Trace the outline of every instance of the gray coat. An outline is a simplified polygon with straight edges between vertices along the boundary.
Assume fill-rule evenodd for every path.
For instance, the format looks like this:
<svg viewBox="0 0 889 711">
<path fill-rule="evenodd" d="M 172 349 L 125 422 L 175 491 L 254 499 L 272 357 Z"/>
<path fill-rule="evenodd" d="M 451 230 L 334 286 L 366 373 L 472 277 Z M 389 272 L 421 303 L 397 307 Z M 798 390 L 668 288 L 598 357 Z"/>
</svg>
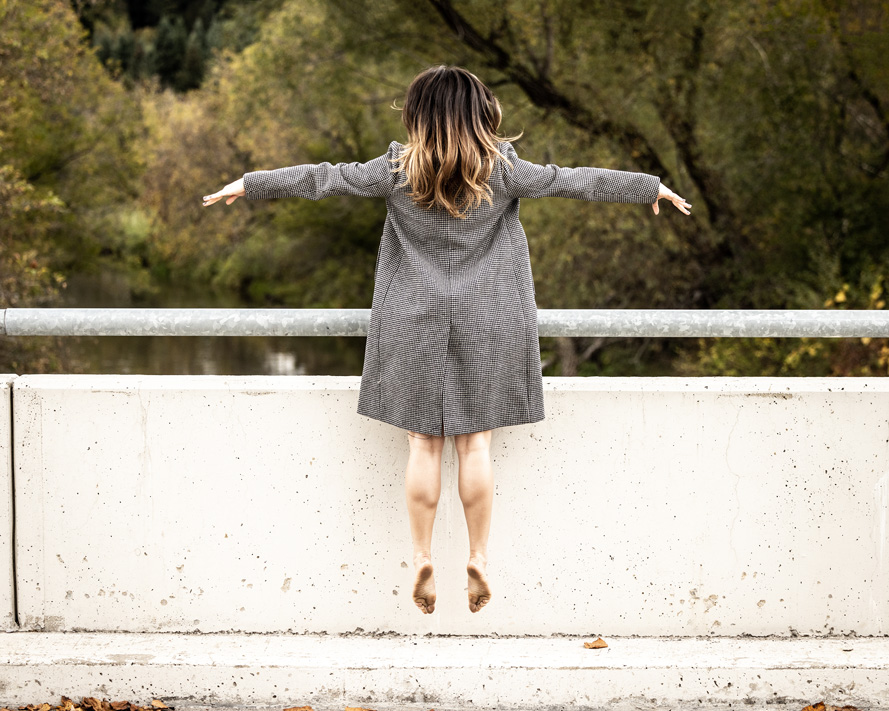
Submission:
<svg viewBox="0 0 889 711">
<path fill-rule="evenodd" d="M 377 259 L 374 289 L 357 413 L 418 433 L 452 435 L 541 421 L 544 415 L 535 292 L 526 237 L 519 219 L 519 198 L 562 197 L 594 201 L 653 204 L 658 194 L 660 178 L 647 174 L 586 167 L 571 168 L 536 164 L 520 159 L 510 142 L 498 144 L 514 167 L 499 161 L 490 178 L 493 206 L 484 201 L 466 220 L 454 218 L 445 211 L 420 209 L 407 194 L 402 173 L 389 172 L 403 144 L 392 140 L 386 153 L 366 163 L 310 164 L 244 173 L 245 196 L 250 199 L 299 197 L 316 200 L 335 195 L 386 198 L 387 213 Z"/>
</svg>

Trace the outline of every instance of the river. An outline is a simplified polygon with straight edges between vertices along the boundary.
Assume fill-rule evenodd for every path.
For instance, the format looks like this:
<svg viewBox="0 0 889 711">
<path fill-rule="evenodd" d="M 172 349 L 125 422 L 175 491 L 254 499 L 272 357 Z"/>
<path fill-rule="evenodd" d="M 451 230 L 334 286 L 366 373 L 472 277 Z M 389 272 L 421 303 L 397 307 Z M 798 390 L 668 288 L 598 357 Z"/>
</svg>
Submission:
<svg viewBox="0 0 889 711">
<path fill-rule="evenodd" d="M 258 336 L 236 337 L 160 336 L 71 336 L 60 339 L 62 363 L 70 364 L 70 372 L 137 374 L 168 374 L 361 375 L 366 338 L 346 337 L 272 337 Z M 96 273 L 69 273 L 61 297 L 60 307 L 149 308 L 257 308 L 257 304 L 245 303 L 235 294 L 214 292 L 199 286 L 152 286 L 147 290 L 137 288 L 135 297 L 129 275 L 112 268 L 106 268 Z"/>
</svg>

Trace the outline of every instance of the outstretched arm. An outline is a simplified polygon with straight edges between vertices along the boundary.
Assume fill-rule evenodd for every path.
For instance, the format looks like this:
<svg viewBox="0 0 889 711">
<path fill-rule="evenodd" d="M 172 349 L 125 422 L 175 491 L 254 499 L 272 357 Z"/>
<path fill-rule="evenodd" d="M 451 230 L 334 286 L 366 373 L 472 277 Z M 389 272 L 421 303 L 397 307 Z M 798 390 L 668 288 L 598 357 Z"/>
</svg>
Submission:
<svg viewBox="0 0 889 711">
<path fill-rule="evenodd" d="M 692 206 L 661 183 L 659 177 L 643 173 L 588 167 L 561 167 L 555 164 L 539 165 L 519 158 L 511 143 L 506 142 L 505 149 L 512 166 L 503 165 L 504 184 L 510 197 L 518 198 L 561 197 L 595 201 L 651 204 L 655 213 L 659 213 L 657 201 L 662 198 L 670 199 L 684 214 L 690 214 L 686 209 Z"/>
<path fill-rule="evenodd" d="M 218 192 L 204 197 L 205 206 L 227 197 L 226 204 L 231 204 L 238 197 L 244 196 L 248 199 L 272 199 L 288 197 L 298 197 L 314 200 L 336 195 L 354 195 L 366 197 L 386 197 L 392 193 L 396 175 L 390 171 L 394 164 L 388 159 L 396 157 L 397 142 L 392 141 L 386 153 L 366 163 L 352 162 L 309 164 L 296 165 L 272 170 L 260 170 L 245 173 L 242 178 L 228 185 Z"/>
</svg>

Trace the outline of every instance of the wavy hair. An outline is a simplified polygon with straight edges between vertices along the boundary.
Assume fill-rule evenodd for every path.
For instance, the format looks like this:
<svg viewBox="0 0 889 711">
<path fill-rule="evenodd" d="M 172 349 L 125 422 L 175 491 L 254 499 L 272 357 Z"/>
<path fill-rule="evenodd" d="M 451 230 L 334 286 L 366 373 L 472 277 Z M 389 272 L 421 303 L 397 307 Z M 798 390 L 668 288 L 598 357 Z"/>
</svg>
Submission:
<svg viewBox="0 0 889 711">
<path fill-rule="evenodd" d="M 487 182 L 499 157 L 513 166 L 498 149 L 497 141 L 512 141 L 522 136 L 499 137 L 496 132 L 503 118 L 499 101 L 485 84 L 465 68 L 449 65 L 436 65 L 428 68 L 416 76 L 408 87 L 402 112 L 402 121 L 407 130 L 408 140 L 400 156 L 389 160 L 399 164 L 392 172 L 403 172 L 406 180 L 397 187 L 409 186 L 412 190 L 408 194 L 416 204 L 425 209 L 437 208 L 445 210 L 454 217 L 465 220 L 470 210 L 485 200 L 491 205 L 493 192 Z"/>
</svg>

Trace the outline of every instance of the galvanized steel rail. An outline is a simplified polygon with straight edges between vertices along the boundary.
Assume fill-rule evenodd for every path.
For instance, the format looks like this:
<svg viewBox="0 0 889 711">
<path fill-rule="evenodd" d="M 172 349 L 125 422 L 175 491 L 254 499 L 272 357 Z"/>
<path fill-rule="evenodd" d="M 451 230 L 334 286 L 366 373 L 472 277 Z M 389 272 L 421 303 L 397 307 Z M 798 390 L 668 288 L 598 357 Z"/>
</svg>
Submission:
<svg viewBox="0 0 889 711">
<path fill-rule="evenodd" d="M 366 336 L 371 309 L 197 308 L 5 308 L 0 315 L 0 335 L 17 336 L 61 335 L 69 336 Z M 661 309 L 542 309 L 537 311 L 539 336 L 720 337 L 889 337 L 889 311 L 873 310 L 695 310 Z"/>
</svg>

